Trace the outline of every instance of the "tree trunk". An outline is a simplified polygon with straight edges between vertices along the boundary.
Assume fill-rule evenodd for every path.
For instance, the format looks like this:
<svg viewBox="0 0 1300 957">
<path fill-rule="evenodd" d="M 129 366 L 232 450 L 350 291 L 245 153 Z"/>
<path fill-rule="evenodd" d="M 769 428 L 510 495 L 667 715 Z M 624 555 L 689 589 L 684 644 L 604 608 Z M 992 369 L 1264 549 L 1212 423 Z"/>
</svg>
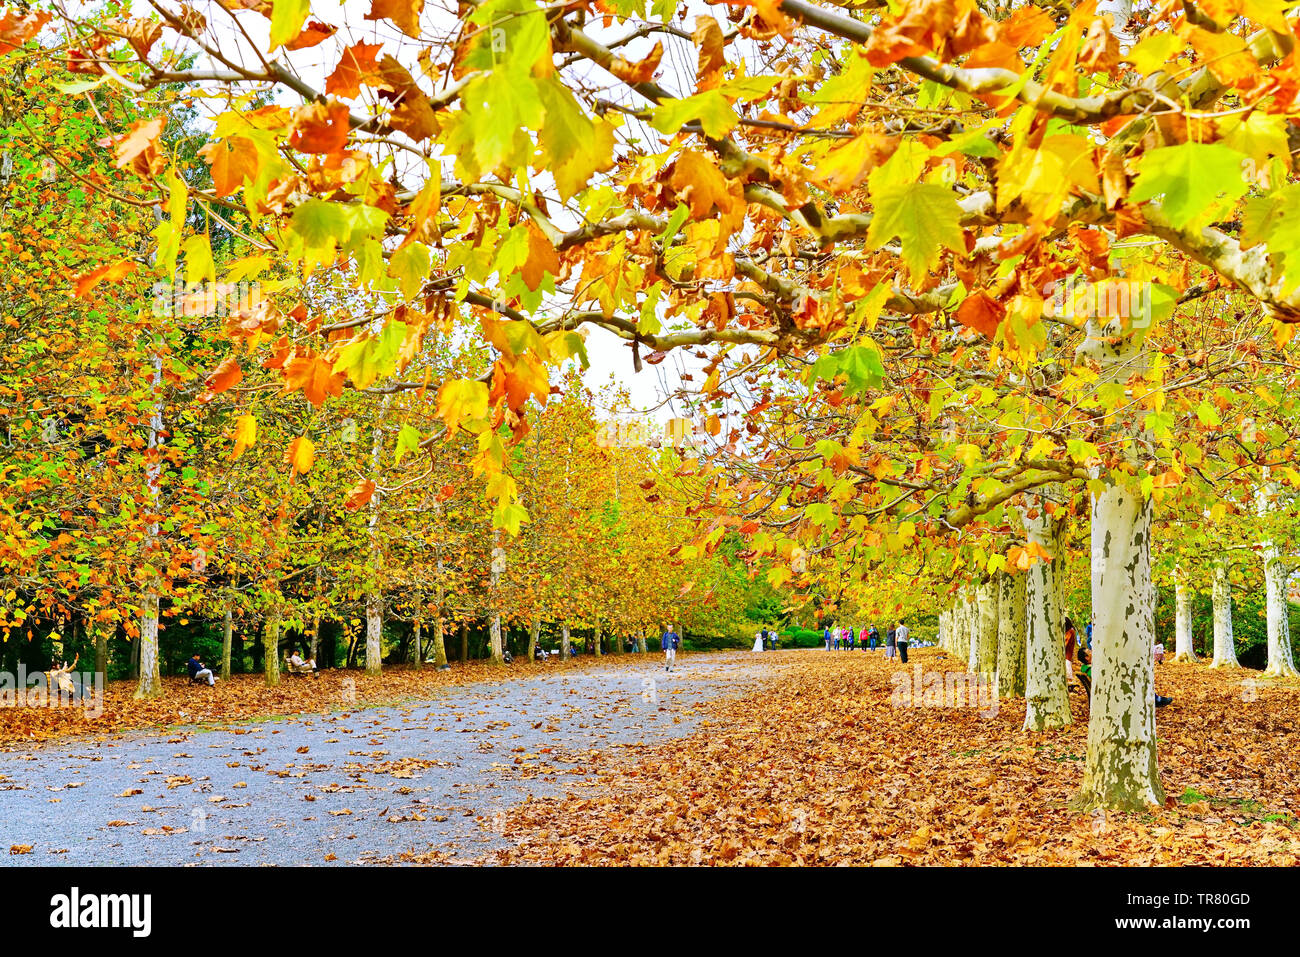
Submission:
<svg viewBox="0 0 1300 957">
<path fill-rule="evenodd" d="M 636 639 L 637 645 L 637 649 L 640 654 L 647 654 L 647 640 L 644 630 L 638 634 Z"/>
<path fill-rule="evenodd" d="M 108 656 L 108 636 L 107 629 L 102 622 L 96 622 L 93 618 L 88 621 L 88 629 L 93 631 L 94 635 L 95 665 L 95 672 L 103 677 L 103 681 L 107 682 Z"/>
<path fill-rule="evenodd" d="M 1062 612 L 1056 579 L 1062 553 L 1060 521 L 1046 513 L 1046 496 L 1031 496 L 1022 516 L 1027 538 L 1047 551 L 1052 559 L 1035 561 L 1026 572 L 1026 677 L 1025 681 L 1026 715 L 1023 731 L 1042 731 L 1065 727 L 1072 723 L 1069 703 L 1063 646 Z"/>
<path fill-rule="evenodd" d="M 1088 729 L 1086 763 L 1083 784 L 1073 803 L 1079 809 L 1143 810 L 1150 805 L 1163 805 L 1164 798 L 1157 762 L 1154 696 L 1154 590 L 1150 574 L 1150 535 L 1153 507 L 1137 490 L 1112 484 L 1092 501 L 1093 562 L 1094 594 L 1093 684 Z"/>
<path fill-rule="evenodd" d="M 447 667 L 447 656 L 445 642 L 444 622 L 440 607 L 435 618 L 433 645 L 435 667 L 441 669 Z"/>
<path fill-rule="evenodd" d="M 1026 674 L 1026 649 L 1027 579 L 1025 575 L 1004 573 L 998 576 L 998 631 L 997 635 L 998 657 L 996 676 L 998 698 L 1019 698 L 1025 696 Z"/>
<path fill-rule="evenodd" d="M 1195 662 L 1199 661 L 1193 646 L 1192 624 L 1193 620 L 1191 594 L 1181 568 L 1175 568 L 1175 661 Z"/>
<path fill-rule="evenodd" d="M 1214 652 L 1210 668 L 1240 668 L 1235 651 L 1232 615 L 1231 588 L 1228 576 L 1228 566 L 1226 561 L 1220 560 L 1214 564 L 1212 593 L 1213 615 Z"/>
<path fill-rule="evenodd" d="M 155 588 L 151 587 L 143 595 L 141 624 L 139 639 L 139 679 L 134 698 L 139 699 L 160 696 L 163 692 L 159 667 L 159 594 Z"/>
<path fill-rule="evenodd" d="M 460 645 L 459 660 L 464 664 L 468 659 L 468 625 L 466 621 L 462 621 L 460 625 Z"/>
<path fill-rule="evenodd" d="M 1298 673 L 1294 661 L 1289 630 L 1289 605 L 1286 594 L 1287 570 L 1279 558 L 1278 548 L 1274 542 L 1270 541 L 1264 544 L 1264 569 L 1265 573 L 1268 655 L 1264 677 L 1296 677 Z"/>
<path fill-rule="evenodd" d="M 601 640 L 601 632 L 599 623 L 593 624 L 592 633 L 593 652 L 596 657 L 602 657 Z"/>
<path fill-rule="evenodd" d="M 561 625 L 561 656 L 562 660 L 569 660 L 572 656 L 572 649 L 569 625 L 567 621 Z"/>
<path fill-rule="evenodd" d="M 382 671 L 382 627 L 383 619 L 382 600 L 377 590 L 367 592 L 366 610 L 365 671 L 367 675 L 379 675 Z"/>
<path fill-rule="evenodd" d="M 271 612 L 270 616 L 265 621 L 263 627 L 263 651 L 265 680 L 268 687 L 278 686 L 280 678 L 279 655 L 280 612 L 278 608 Z"/>
<path fill-rule="evenodd" d="M 534 618 L 530 626 L 527 658 L 531 661 L 535 659 L 540 635 L 541 622 L 541 618 Z"/>
<path fill-rule="evenodd" d="M 422 646 L 421 633 L 422 621 L 418 617 L 413 620 L 412 627 L 413 631 L 414 653 L 414 666 L 417 670 L 422 669 L 424 661 L 424 651 Z"/>
<path fill-rule="evenodd" d="M 220 673 L 222 680 L 228 680 L 231 672 L 231 661 L 233 628 L 232 611 L 228 604 L 223 613 L 222 640 L 222 647 Z"/>
<path fill-rule="evenodd" d="M 975 665 L 973 672 L 978 674 L 992 686 L 995 680 L 997 661 L 998 617 L 998 596 L 999 582 L 997 577 L 993 576 L 980 583 L 977 593 L 978 625 L 978 652 L 974 655 Z"/>
</svg>

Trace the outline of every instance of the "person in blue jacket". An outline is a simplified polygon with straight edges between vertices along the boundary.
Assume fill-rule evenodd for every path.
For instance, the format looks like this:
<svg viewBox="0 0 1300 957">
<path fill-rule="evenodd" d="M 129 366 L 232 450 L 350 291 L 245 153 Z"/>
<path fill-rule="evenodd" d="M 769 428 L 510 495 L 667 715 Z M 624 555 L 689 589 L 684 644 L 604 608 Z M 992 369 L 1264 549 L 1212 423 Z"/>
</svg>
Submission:
<svg viewBox="0 0 1300 957">
<path fill-rule="evenodd" d="M 666 671 L 671 671 L 675 663 L 676 653 L 681 644 L 681 639 L 671 624 L 663 634 L 661 642 L 661 647 L 664 651 L 666 656 Z"/>
</svg>

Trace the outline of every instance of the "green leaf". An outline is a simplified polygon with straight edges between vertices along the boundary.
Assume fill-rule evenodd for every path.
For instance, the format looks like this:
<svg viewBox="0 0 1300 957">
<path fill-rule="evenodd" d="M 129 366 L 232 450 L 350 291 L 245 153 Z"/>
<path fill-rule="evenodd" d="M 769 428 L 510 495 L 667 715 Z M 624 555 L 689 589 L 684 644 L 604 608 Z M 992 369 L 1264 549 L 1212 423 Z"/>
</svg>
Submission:
<svg viewBox="0 0 1300 957">
<path fill-rule="evenodd" d="M 1222 144 L 1187 143 L 1150 150 L 1139 160 L 1139 174 L 1129 194 L 1129 200 L 1134 203 L 1161 198 L 1161 211 L 1170 224 L 1180 229 L 1196 221 L 1207 221 L 1246 192 L 1248 186 L 1243 174 L 1245 156 Z"/>
<path fill-rule="evenodd" d="M 653 110 L 651 123 L 654 128 L 667 135 L 674 135 L 684 126 L 694 121 L 698 121 L 706 135 L 715 139 L 723 137 L 737 125 L 739 120 L 727 99 L 720 90 L 715 89 L 684 98 L 671 100 Z"/>
<path fill-rule="evenodd" d="M 399 463 L 406 453 L 418 449 L 421 438 L 419 430 L 408 424 L 404 424 L 399 431 L 397 441 L 395 453 L 395 462 Z"/>
<path fill-rule="evenodd" d="M 914 283 L 922 278 L 937 265 L 942 247 L 962 255 L 966 252 L 960 221 L 961 211 L 954 193 L 947 187 L 930 183 L 913 183 L 885 188 L 873 196 L 874 214 L 868 232 L 868 242 L 876 249 L 897 236 L 902 245 L 902 258 Z"/>
</svg>

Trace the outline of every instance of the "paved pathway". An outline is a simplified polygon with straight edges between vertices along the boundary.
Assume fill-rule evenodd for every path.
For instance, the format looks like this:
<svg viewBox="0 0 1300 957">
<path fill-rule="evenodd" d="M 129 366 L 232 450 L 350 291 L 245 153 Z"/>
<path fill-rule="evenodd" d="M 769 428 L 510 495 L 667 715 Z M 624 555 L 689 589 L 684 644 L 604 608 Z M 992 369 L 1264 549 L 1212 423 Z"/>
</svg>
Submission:
<svg viewBox="0 0 1300 957">
<path fill-rule="evenodd" d="M 429 702 L 236 724 L 168 736 L 144 733 L 11 749 L 0 754 L 0 865 L 168 865 L 355 864 L 437 846 L 453 861 L 473 861 L 495 846 L 504 809 L 529 795 L 559 794 L 585 775 L 592 753 L 632 742 L 666 740 L 697 728 L 701 703 L 762 679 L 761 654 L 690 655 L 669 675 L 658 657 L 624 657 L 607 669 L 452 688 Z M 33 845 L 31 854 L 9 855 L 7 845 Z"/>
</svg>

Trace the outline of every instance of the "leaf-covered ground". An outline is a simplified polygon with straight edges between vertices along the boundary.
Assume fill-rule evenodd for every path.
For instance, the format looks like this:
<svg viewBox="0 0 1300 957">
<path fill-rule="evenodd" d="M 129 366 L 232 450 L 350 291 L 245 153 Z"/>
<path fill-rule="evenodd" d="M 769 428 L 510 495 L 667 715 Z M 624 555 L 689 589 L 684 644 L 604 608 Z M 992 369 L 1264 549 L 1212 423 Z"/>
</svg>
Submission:
<svg viewBox="0 0 1300 957">
<path fill-rule="evenodd" d="M 750 689 L 712 704 L 703 729 L 676 743 L 587 755 L 596 778 L 568 789 L 565 797 L 530 800 L 512 812 L 505 827 L 515 846 L 496 855 L 497 863 L 637 864 L 1295 864 L 1300 852 L 1300 682 L 1261 682 L 1257 673 L 1212 671 L 1205 665 L 1159 664 L 1156 686 L 1176 703 L 1157 712 L 1165 807 L 1133 814 L 1080 814 L 1067 806 L 1082 777 L 1087 709 L 1082 693 L 1072 689 L 1074 727 L 1038 735 L 1022 734 L 1023 702 L 1001 702 L 994 716 L 971 708 L 892 708 L 890 675 L 904 667 L 879 653 L 765 652 L 770 681 L 760 694 Z M 962 671 L 962 665 L 935 648 L 912 656 L 925 670 Z"/>
<path fill-rule="evenodd" d="M 49 740 L 70 736 L 111 734 L 134 730 L 157 730 L 271 716 L 327 712 L 364 705 L 427 699 L 443 688 L 483 682 L 493 682 L 596 667 L 620 660 L 618 656 L 600 658 L 586 655 L 569 661 L 519 662 L 504 667 L 482 662 L 452 665 L 451 670 L 388 668 L 376 678 L 355 670 L 327 670 L 314 677 L 282 675 L 278 687 L 268 688 L 262 675 L 236 675 L 212 687 L 180 677 L 163 679 L 164 695 L 145 701 L 134 700 L 135 682 L 128 681 L 110 682 L 104 689 L 103 714 L 91 718 L 82 707 L 21 707 L 0 705 L 0 745 Z"/>
</svg>

